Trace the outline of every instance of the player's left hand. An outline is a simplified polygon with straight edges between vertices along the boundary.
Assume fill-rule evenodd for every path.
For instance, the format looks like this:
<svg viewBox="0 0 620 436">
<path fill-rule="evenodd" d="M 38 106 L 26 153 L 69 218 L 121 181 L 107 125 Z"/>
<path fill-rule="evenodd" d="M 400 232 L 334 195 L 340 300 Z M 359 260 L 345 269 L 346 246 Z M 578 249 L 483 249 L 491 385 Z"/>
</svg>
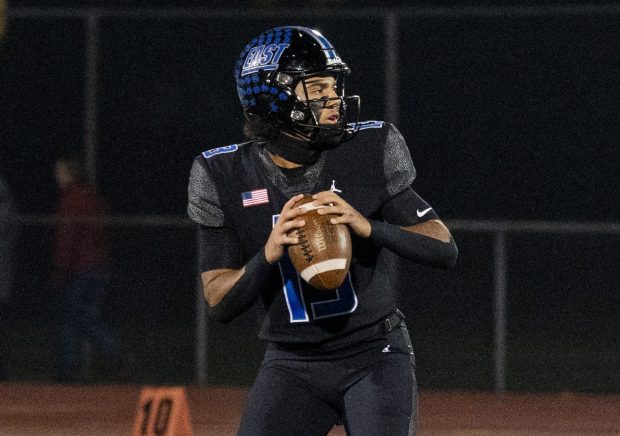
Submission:
<svg viewBox="0 0 620 436">
<path fill-rule="evenodd" d="M 333 191 L 322 191 L 312 196 L 314 200 L 313 205 L 318 206 L 324 205 L 329 207 L 318 209 L 317 213 L 321 215 L 328 214 L 338 215 L 330 219 L 331 224 L 347 224 L 355 235 L 364 238 L 369 238 L 371 231 L 371 226 L 368 220 L 354 208 Z"/>
</svg>

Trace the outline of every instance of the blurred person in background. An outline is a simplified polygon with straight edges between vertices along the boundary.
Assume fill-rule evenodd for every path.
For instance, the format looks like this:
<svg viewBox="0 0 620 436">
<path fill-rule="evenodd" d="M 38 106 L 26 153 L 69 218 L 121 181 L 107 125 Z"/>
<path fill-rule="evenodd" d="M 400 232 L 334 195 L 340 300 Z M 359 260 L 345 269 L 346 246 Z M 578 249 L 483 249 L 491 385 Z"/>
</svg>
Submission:
<svg viewBox="0 0 620 436">
<path fill-rule="evenodd" d="M 7 355 L 6 342 L 3 336 L 7 330 L 4 326 L 6 315 L 6 308 L 11 296 L 14 270 L 14 250 L 18 232 L 18 227 L 14 221 L 17 211 L 11 191 L 7 183 L 0 174 L 0 322 L 2 326 L 2 332 L 0 332 L 0 380 L 6 380 L 8 376 L 6 357 Z"/>
<path fill-rule="evenodd" d="M 60 328 L 56 377 L 58 382 L 67 383 L 79 381 L 85 364 L 85 344 L 92 345 L 105 359 L 108 367 L 115 371 L 120 366 L 121 360 L 118 340 L 103 319 L 103 310 L 108 288 L 107 269 L 108 241 L 104 220 L 107 216 L 107 205 L 88 180 L 80 159 L 63 157 L 56 160 L 54 171 L 55 179 L 60 192 L 56 213 L 56 224 L 53 257 L 52 282 L 60 298 Z"/>
</svg>

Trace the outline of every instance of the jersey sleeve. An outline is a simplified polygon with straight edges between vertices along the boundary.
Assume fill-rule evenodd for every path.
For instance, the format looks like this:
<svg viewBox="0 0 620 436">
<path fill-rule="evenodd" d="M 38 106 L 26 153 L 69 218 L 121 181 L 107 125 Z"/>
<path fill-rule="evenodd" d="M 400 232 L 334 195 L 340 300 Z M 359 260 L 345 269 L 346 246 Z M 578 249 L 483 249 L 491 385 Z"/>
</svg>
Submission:
<svg viewBox="0 0 620 436">
<path fill-rule="evenodd" d="M 191 169 L 188 187 L 188 200 L 187 213 L 192 220 L 202 225 L 212 227 L 220 227 L 224 226 L 224 215 L 215 183 L 206 166 L 203 158 L 200 156 L 195 159 Z"/>
<path fill-rule="evenodd" d="M 433 219 L 438 219 L 437 214 L 427 202 L 411 188 L 416 176 L 416 171 L 409 150 L 403 137 L 396 127 L 386 122 L 387 131 L 385 140 L 383 164 L 386 182 L 386 188 L 390 198 L 383 206 L 382 213 L 387 222 L 402 226 L 407 226 Z"/>
<path fill-rule="evenodd" d="M 385 140 L 383 160 L 383 165 L 386 182 L 386 189 L 391 198 L 407 188 L 412 184 L 416 176 L 416 171 L 411 158 L 409 150 L 403 137 L 396 127 L 391 124 L 387 123 L 385 125 L 387 130 Z"/>
<path fill-rule="evenodd" d="M 410 187 L 406 187 L 405 189 L 393 197 L 384 204 L 382 208 L 382 215 L 388 223 L 403 226 L 408 226 L 434 219 L 439 219 L 438 215 L 432 207 L 418 194 Z"/>
</svg>

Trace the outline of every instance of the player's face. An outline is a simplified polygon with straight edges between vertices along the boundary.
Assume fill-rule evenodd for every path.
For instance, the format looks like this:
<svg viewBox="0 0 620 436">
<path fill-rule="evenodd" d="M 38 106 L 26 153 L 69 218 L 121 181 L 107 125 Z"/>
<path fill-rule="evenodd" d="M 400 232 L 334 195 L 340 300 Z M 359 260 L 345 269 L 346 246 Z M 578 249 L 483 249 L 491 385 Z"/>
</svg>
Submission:
<svg viewBox="0 0 620 436">
<path fill-rule="evenodd" d="M 340 110 L 339 112 L 340 100 L 338 97 L 336 86 L 336 78 L 329 76 L 317 76 L 305 80 L 297 84 L 295 91 L 296 95 L 303 101 L 312 100 L 324 100 L 313 104 L 313 112 L 314 112 L 319 124 L 330 125 L 337 124 L 340 117 Z"/>
</svg>

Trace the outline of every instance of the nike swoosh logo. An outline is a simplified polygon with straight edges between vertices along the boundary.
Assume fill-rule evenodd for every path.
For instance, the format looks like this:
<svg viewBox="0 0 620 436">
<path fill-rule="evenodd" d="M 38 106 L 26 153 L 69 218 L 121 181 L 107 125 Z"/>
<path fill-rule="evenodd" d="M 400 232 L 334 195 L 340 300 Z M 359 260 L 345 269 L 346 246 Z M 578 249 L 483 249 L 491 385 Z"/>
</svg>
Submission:
<svg viewBox="0 0 620 436">
<path fill-rule="evenodd" d="M 422 211 L 418 210 L 416 210 L 416 211 L 418 217 L 422 217 L 429 212 L 432 208 L 430 207 Z"/>
</svg>

